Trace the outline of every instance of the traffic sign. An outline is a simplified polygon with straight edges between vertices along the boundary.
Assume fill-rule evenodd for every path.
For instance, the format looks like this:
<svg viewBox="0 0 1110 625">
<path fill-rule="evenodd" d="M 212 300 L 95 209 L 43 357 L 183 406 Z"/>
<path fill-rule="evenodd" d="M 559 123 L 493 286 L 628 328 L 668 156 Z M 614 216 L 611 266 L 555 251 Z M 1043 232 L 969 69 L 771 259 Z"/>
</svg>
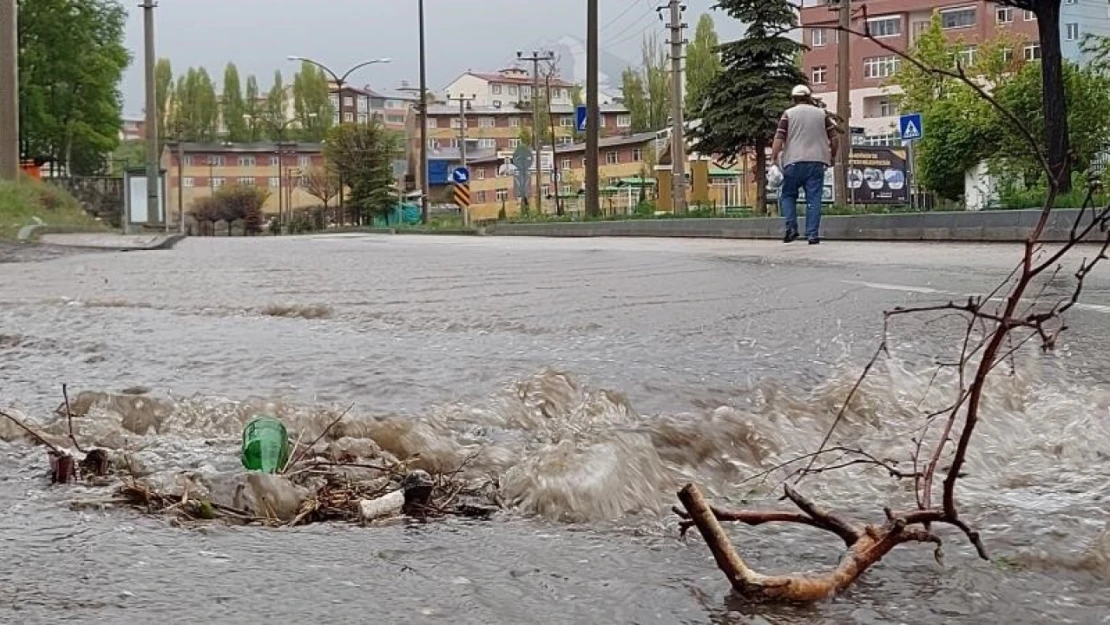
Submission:
<svg viewBox="0 0 1110 625">
<path fill-rule="evenodd" d="M 586 105 L 580 105 L 582 104 L 576 106 L 576 127 L 578 132 L 583 132 L 586 130 L 587 122 L 587 109 Z"/>
<path fill-rule="evenodd" d="M 469 184 L 464 184 L 456 183 L 454 186 L 454 191 L 453 195 L 455 203 L 464 209 L 464 210 L 470 207 L 472 203 L 472 199 Z"/>
<path fill-rule="evenodd" d="M 923 138 L 923 132 L 922 117 L 921 113 L 913 113 L 909 114 L 905 114 L 900 117 L 900 133 L 902 141 L 914 141 Z"/>
<path fill-rule="evenodd" d="M 457 167 L 452 172 L 451 177 L 453 183 L 460 184 L 468 184 L 470 180 L 470 173 L 468 167 Z"/>
</svg>

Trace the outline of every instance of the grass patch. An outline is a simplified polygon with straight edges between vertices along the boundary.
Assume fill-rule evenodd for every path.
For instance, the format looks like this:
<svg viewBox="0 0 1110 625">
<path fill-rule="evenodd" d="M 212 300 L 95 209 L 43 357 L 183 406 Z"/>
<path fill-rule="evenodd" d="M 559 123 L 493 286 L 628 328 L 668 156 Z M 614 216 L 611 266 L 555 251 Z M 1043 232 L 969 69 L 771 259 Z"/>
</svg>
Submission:
<svg viewBox="0 0 1110 625">
<path fill-rule="evenodd" d="M 23 227 L 41 222 L 47 225 L 95 231 L 104 230 L 104 225 L 99 221 L 85 212 L 78 202 L 69 194 L 62 189 L 22 176 L 17 182 L 0 181 L 0 239 L 16 240 L 19 231 Z"/>
</svg>

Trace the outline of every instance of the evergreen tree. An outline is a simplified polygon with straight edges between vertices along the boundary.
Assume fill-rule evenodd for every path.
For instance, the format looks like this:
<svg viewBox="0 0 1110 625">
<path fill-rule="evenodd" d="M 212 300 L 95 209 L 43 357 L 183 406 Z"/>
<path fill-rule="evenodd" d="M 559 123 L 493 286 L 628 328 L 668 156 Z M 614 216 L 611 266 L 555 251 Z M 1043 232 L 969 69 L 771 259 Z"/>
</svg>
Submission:
<svg viewBox="0 0 1110 625">
<path fill-rule="evenodd" d="M 701 125 L 691 132 L 698 151 L 725 160 L 735 160 L 745 152 L 754 152 L 757 189 L 756 210 L 762 213 L 766 206 L 766 184 L 767 152 L 773 140 L 779 118 L 790 102 L 790 91 L 794 85 L 805 83 L 805 78 L 795 61 L 802 44 L 786 35 L 798 27 L 797 12 L 788 0 L 719 0 L 718 7 L 731 17 L 747 25 L 746 35 L 741 39 L 721 45 L 723 70 L 720 78 L 705 96 Z"/>
<path fill-rule="evenodd" d="M 234 63 L 229 63 L 225 69 L 223 84 L 223 92 L 221 102 L 221 109 L 224 126 L 226 130 L 226 137 L 228 141 L 237 143 L 246 141 L 250 139 L 250 124 L 254 120 L 248 120 L 244 117 L 249 113 L 244 99 L 238 70 Z"/>
<path fill-rule="evenodd" d="M 712 16 L 704 13 L 700 18 L 696 28 L 693 42 L 689 46 L 687 52 L 685 108 L 691 116 L 699 116 L 704 94 L 715 82 L 722 69 L 718 48 L 719 42 Z"/>
<path fill-rule="evenodd" d="M 639 73 L 629 66 L 622 74 L 622 95 L 624 106 L 629 110 L 631 118 L 631 128 L 633 132 L 643 132 L 650 129 L 649 117 L 646 94 L 643 81 Z"/>
<path fill-rule="evenodd" d="M 302 138 L 307 141 L 321 141 L 331 126 L 334 114 L 330 101 L 330 93 L 328 77 L 323 70 L 308 62 L 304 62 L 300 71 L 294 78 L 294 108 Z M 355 110 L 354 114 L 357 121 L 358 112 Z"/>
<path fill-rule="evenodd" d="M 253 74 L 247 77 L 245 97 L 245 108 L 250 120 L 248 128 L 249 141 L 254 142 L 260 141 L 264 135 L 265 124 L 264 117 L 264 109 L 262 105 L 260 87 L 257 79 Z"/>
<path fill-rule="evenodd" d="M 283 77 L 280 71 L 275 71 L 273 82 L 267 96 L 265 110 L 263 116 L 267 121 L 266 126 L 269 140 L 280 140 L 278 129 L 286 120 L 286 94 Z"/>
</svg>

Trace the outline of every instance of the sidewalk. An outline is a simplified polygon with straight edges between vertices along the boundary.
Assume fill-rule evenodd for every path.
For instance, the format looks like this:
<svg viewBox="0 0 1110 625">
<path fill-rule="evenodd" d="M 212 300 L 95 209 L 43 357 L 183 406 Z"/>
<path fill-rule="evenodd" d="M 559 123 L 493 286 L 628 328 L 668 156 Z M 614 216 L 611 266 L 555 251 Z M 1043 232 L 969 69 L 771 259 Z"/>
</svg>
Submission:
<svg viewBox="0 0 1110 625">
<path fill-rule="evenodd" d="M 44 234 L 39 238 L 39 242 L 46 245 L 76 248 L 124 251 L 141 251 L 170 249 L 186 237 L 181 234 L 127 235 L 103 233 L 85 233 L 83 234 Z"/>
</svg>

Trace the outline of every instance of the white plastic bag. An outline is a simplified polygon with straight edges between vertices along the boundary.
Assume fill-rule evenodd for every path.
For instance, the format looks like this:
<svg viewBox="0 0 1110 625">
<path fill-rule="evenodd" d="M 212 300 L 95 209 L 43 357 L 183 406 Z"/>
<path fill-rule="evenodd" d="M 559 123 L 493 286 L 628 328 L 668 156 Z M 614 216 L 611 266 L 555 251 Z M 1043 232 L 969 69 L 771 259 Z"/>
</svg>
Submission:
<svg viewBox="0 0 1110 625">
<path fill-rule="evenodd" d="M 781 169 L 777 164 L 773 164 L 769 169 L 767 173 L 767 187 L 772 190 L 776 190 L 782 186 L 784 179 L 784 175 Z"/>
</svg>

